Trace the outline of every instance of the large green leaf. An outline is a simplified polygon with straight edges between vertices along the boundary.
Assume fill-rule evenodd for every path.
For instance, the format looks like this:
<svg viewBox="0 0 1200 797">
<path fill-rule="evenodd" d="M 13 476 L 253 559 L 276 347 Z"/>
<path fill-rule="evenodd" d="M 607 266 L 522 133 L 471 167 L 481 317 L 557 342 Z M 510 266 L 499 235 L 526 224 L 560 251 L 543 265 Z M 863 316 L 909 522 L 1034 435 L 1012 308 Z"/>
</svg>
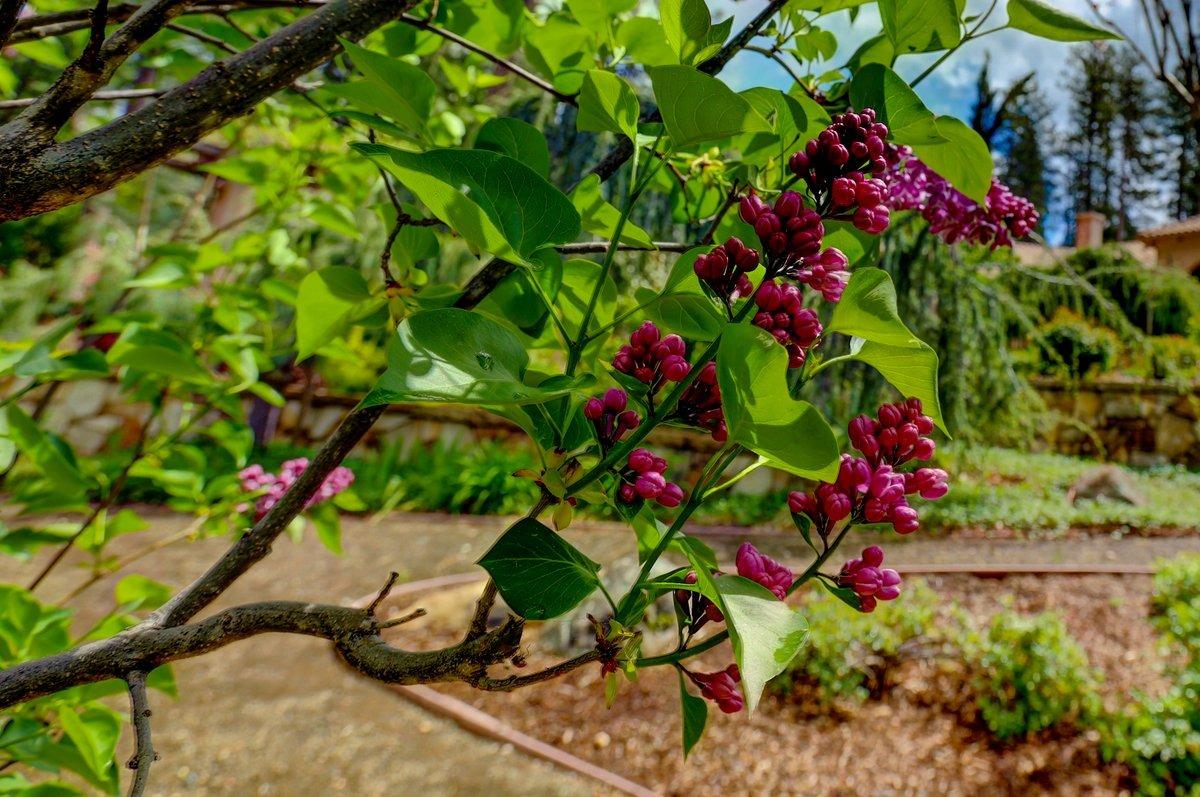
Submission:
<svg viewBox="0 0 1200 797">
<path fill-rule="evenodd" d="M 1122 38 L 1113 32 L 1093 25 L 1078 17 L 1060 10 L 1037 0 L 1009 0 L 1007 6 L 1008 26 L 1050 40 L 1068 42 L 1114 39 Z"/>
<path fill-rule="evenodd" d="M 872 366 L 906 397 L 915 397 L 921 399 L 926 412 L 943 431 L 947 431 L 941 412 L 938 394 L 938 358 L 933 350 L 911 333 L 899 316 L 894 286 L 889 275 L 879 268 L 861 268 L 854 272 L 841 300 L 835 308 L 826 331 L 852 336 L 851 356 Z"/>
<path fill-rule="evenodd" d="M 484 150 L 443 149 L 414 153 L 383 145 L 358 143 L 353 148 L 377 162 L 393 174 L 438 217 L 464 238 L 475 252 L 485 251 L 502 258 L 524 263 L 537 248 L 573 241 L 580 233 L 580 217 L 569 199 L 531 168 L 508 156 Z"/>
<path fill-rule="evenodd" d="M 82 494 L 89 483 L 80 472 L 69 449 L 61 442 L 44 432 L 18 404 L 12 403 L 6 409 L 7 435 L 12 442 L 29 460 L 57 489 L 74 494 Z"/>
<path fill-rule="evenodd" d="M 728 36 L 732 25 L 732 17 L 715 26 L 711 22 L 711 14 L 704 0 L 663 0 L 659 4 L 661 23 L 667 41 L 681 64 L 698 64 L 718 51 Z"/>
<path fill-rule="evenodd" d="M 569 16 L 562 13 L 550 15 L 541 26 L 532 26 L 525 34 L 525 52 L 531 63 L 540 71 L 550 77 L 556 89 L 569 94 L 578 93 L 587 70 L 595 66 L 595 61 L 591 54 L 598 48 L 597 33 L 579 24 Z"/>
<path fill-rule="evenodd" d="M 373 297 L 364 278 L 356 269 L 340 266 L 329 266 L 306 275 L 300 282 L 296 305 L 296 331 L 297 360 L 304 360 L 320 348 L 343 334 L 353 321 L 371 307 Z"/>
<path fill-rule="evenodd" d="M 415 132 L 424 133 L 432 111 L 436 85 L 427 72 L 402 60 L 369 50 L 344 39 L 342 43 L 355 67 L 363 74 L 373 91 L 360 90 L 357 96 L 343 94 L 352 101 L 357 100 L 363 109 L 373 113 L 379 113 Z"/>
<path fill-rule="evenodd" d="M 569 393 L 576 383 L 569 382 L 542 389 L 524 382 L 528 356 L 520 338 L 510 329 L 477 313 L 455 308 L 443 308 L 416 313 L 402 322 L 388 348 L 388 369 L 363 401 L 364 406 L 401 402 L 449 402 L 480 405 L 527 404 Z"/>
<path fill-rule="evenodd" d="M 751 324 L 728 325 L 720 341 L 717 358 L 718 382 L 730 441 L 739 443 L 771 461 L 774 466 L 800 476 L 828 481 L 836 477 L 840 454 L 832 429 L 814 406 L 791 397 L 787 386 L 788 357 L 785 349 L 768 333 Z"/>
<path fill-rule="evenodd" d="M 915 397 L 921 400 L 925 414 L 929 415 L 942 431 L 949 434 L 941 411 L 938 387 L 938 356 L 933 349 L 921 341 L 905 346 L 896 346 L 859 339 L 852 340 L 851 351 L 854 358 L 872 366 L 905 397 Z"/>
<path fill-rule="evenodd" d="M 544 178 L 548 176 L 550 158 L 549 149 L 544 136 L 537 128 L 519 119 L 508 117 L 497 117 L 489 120 L 482 125 L 475 139 L 474 148 L 493 151 L 506 155 L 528 166 Z"/>
<path fill-rule="evenodd" d="M 895 49 L 896 54 L 917 53 L 951 48 L 961 39 L 962 32 L 959 20 L 959 11 L 955 0 L 877 0 L 884 32 Z"/>
<path fill-rule="evenodd" d="M 957 118 L 943 115 L 936 118 L 937 130 L 942 140 L 934 142 L 921 142 L 913 145 L 914 152 L 925 164 L 946 179 L 958 190 L 980 204 L 984 204 L 992 181 L 993 163 L 988 146 L 977 132 Z"/>
<path fill-rule="evenodd" d="M 455 0 L 440 7 L 445 13 L 444 26 L 487 51 L 506 56 L 520 46 L 522 32 L 525 28 L 526 10 L 522 0 Z"/>
<path fill-rule="evenodd" d="M 584 230 L 611 241 L 620 217 L 618 209 L 604 198 L 600 189 L 601 180 L 597 174 L 587 174 L 573 190 L 570 197 L 581 218 L 581 223 Z M 652 239 L 646 231 L 627 219 L 622 229 L 620 242 L 647 249 L 654 249 Z"/>
<path fill-rule="evenodd" d="M 753 712 L 767 682 L 782 672 L 799 651 L 807 636 L 807 624 L 802 615 L 791 609 L 763 586 L 740 576 L 714 576 L 690 541 L 684 540 L 682 546 L 697 576 L 697 587 L 722 610 L 741 677 L 741 686 L 749 713 Z"/>
<path fill-rule="evenodd" d="M 618 44 L 625 48 L 627 58 L 638 64 L 645 66 L 654 66 L 678 63 L 678 57 L 667 40 L 659 20 L 648 17 L 640 16 L 627 19 L 618 26 L 616 37 Z"/>
<path fill-rule="evenodd" d="M 113 758 L 117 741 L 123 724 L 119 715 L 111 709 L 94 704 L 80 712 L 70 707 L 61 709 L 58 715 L 60 723 L 66 735 L 73 743 L 92 774 L 99 780 L 107 780 L 114 765 Z"/>
<path fill-rule="evenodd" d="M 858 109 L 873 108 L 877 113 L 879 119 L 889 126 L 891 140 L 899 144 L 913 145 L 944 140 L 938 130 L 936 117 L 924 104 L 918 95 L 899 75 L 883 64 L 873 63 L 864 66 L 856 73 L 851 83 L 850 92 L 851 104 Z"/>
<path fill-rule="evenodd" d="M 894 285 L 888 273 L 879 268 L 860 268 L 853 272 L 841 299 L 835 307 L 826 330 L 885 344 L 903 346 L 919 342 L 900 318 Z"/>
<path fill-rule="evenodd" d="M 607 71 L 592 69 L 586 73 L 578 99 L 578 111 L 576 122 L 578 130 L 600 132 L 608 131 L 620 133 L 632 140 L 636 140 L 639 110 L 638 98 L 629 83 L 617 75 Z"/>
<path fill-rule="evenodd" d="M 584 600 L 597 588 L 600 565 L 588 558 L 539 521 L 524 517 L 508 528 L 477 563 L 488 572 L 506 603 L 520 616 L 532 620 L 544 620 L 565 614 Z"/>
<path fill-rule="evenodd" d="M 751 105 L 747 100 L 734 92 L 720 80 L 686 66 L 660 66 L 648 68 L 655 96 L 667 130 L 677 146 L 684 147 L 718 140 L 742 133 L 771 131 L 771 126 Z"/>
</svg>

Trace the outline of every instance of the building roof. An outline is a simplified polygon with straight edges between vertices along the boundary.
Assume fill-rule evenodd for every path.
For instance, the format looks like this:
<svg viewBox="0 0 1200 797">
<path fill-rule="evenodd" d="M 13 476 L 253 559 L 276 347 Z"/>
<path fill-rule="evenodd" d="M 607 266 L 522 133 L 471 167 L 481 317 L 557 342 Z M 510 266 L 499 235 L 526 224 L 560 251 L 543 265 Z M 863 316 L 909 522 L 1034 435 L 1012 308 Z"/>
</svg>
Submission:
<svg viewBox="0 0 1200 797">
<path fill-rule="evenodd" d="M 1016 242 L 1013 247 L 1013 251 L 1018 261 L 1023 265 L 1045 267 L 1052 266 L 1060 259 L 1065 259 L 1077 251 L 1076 247 L 1068 246 L 1049 247 L 1038 243 L 1024 242 Z M 1115 244 L 1127 251 L 1134 259 L 1146 265 L 1154 264 L 1155 260 L 1153 250 L 1145 244 L 1135 241 L 1125 241 Z"/>
<path fill-rule="evenodd" d="M 1200 234 L 1200 214 L 1185 219 L 1168 223 L 1139 233 L 1138 238 L 1147 242 L 1166 237 L 1181 235 Z"/>
</svg>

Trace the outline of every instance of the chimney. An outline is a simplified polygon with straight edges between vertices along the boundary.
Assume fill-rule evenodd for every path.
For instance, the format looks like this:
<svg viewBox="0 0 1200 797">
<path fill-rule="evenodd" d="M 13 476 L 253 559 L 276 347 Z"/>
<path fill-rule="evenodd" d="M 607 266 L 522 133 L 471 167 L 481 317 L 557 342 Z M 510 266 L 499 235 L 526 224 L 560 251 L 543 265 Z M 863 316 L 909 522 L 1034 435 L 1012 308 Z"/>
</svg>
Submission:
<svg viewBox="0 0 1200 797">
<path fill-rule="evenodd" d="M 1103 235 L 1106 224 L 1106 218 L 1103 214 L 1093 211 L 1082 211 L 1076 215 L 1075 249 L 1097 248 L 1103 244 Z"/>
</svg>

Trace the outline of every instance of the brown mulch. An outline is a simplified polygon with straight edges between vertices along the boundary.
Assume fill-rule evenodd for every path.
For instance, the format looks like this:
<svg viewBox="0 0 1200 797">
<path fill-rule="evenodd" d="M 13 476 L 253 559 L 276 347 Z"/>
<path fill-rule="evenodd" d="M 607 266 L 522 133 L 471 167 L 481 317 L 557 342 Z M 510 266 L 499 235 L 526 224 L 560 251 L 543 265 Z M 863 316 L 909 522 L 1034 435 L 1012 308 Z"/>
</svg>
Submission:
<svg viewBox="0 0 1200 797">
<path fill-rule="evenodd" d="M 561 679 L 511 694 L 480 693 L 455 685 L 446 690 L 529 734 L 667 794 L 850 795 L 890 793 L 951 795 L 1116 794 L 1128 791 L 1128 771 L 1101 759 L 1098 732 L 1062 728 L 1009 744 L 996 743 L 976 717 L 960 661 L 934 656 L 904 662 L 889 673 L 889 687 L 879 698 L 856 704 L 823 705 L 812 690 L 800 685 L 789 696 L 767 695 L 754 715 L 725 716 L 710 708 L 708 733 L 686 763 L 681 753 L 677 679 L 669 668 L 643 670 L 637 683 L 624 685 L 612 710 L 605 709 L 598 667 L 590 666 Z M 1021 613 L 1051 610 L 1060 613 L 1102 677 L 1101 689 L 1109 706 L 1119 706 L 1133 691 L 1162 688 L 1155 634 L 1145 620 L 1151 580 L 1144 577 L 1011 577 L 999 581 L 950 576 L 927 579 L 936 592 L 962 605 L 980 624 L 1006 605 Z M 731 654 L 724 646 L 706 655 L 701 670 L 722 667 Z M 533 641 L 528 672 L 551 661 Z M 466 601 L 475 594 L 470 588 L 457 597 L 442 596 L 434 603 Z"/>
</svg>

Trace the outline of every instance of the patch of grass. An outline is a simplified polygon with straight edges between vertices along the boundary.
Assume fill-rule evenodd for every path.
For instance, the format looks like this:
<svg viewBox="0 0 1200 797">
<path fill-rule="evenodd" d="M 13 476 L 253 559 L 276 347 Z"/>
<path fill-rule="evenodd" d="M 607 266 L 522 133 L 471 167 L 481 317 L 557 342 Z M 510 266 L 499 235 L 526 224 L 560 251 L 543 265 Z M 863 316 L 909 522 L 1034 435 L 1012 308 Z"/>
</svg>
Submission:
<svg viewBox="0 0 1200 797">
<path fill-rule="evenodd" d="M 1171 528 L 1196 528 L 1200 515 L 1200 474 L 1176 466 L 1143 470 L 1124 468 L 1147 500 L 1142 506 L 1107 500 L 1079 500 L 1073 507 L 1066 498 L 1072 483 L 1087 470 L 1096 466 L 1094 461 L 1055 454 L 1022 452 L 1000 448 L 950 445 L 938 453 L 938 464 L 951 474 L 951 492 L 938 502 L 920 506 L 923 527 L 930 529 L 964 527 L 1003 527 L 1021 530 L 1063 530 L 1071 527 L 1126 526 L 1132 529 Z"/>
</svg>

